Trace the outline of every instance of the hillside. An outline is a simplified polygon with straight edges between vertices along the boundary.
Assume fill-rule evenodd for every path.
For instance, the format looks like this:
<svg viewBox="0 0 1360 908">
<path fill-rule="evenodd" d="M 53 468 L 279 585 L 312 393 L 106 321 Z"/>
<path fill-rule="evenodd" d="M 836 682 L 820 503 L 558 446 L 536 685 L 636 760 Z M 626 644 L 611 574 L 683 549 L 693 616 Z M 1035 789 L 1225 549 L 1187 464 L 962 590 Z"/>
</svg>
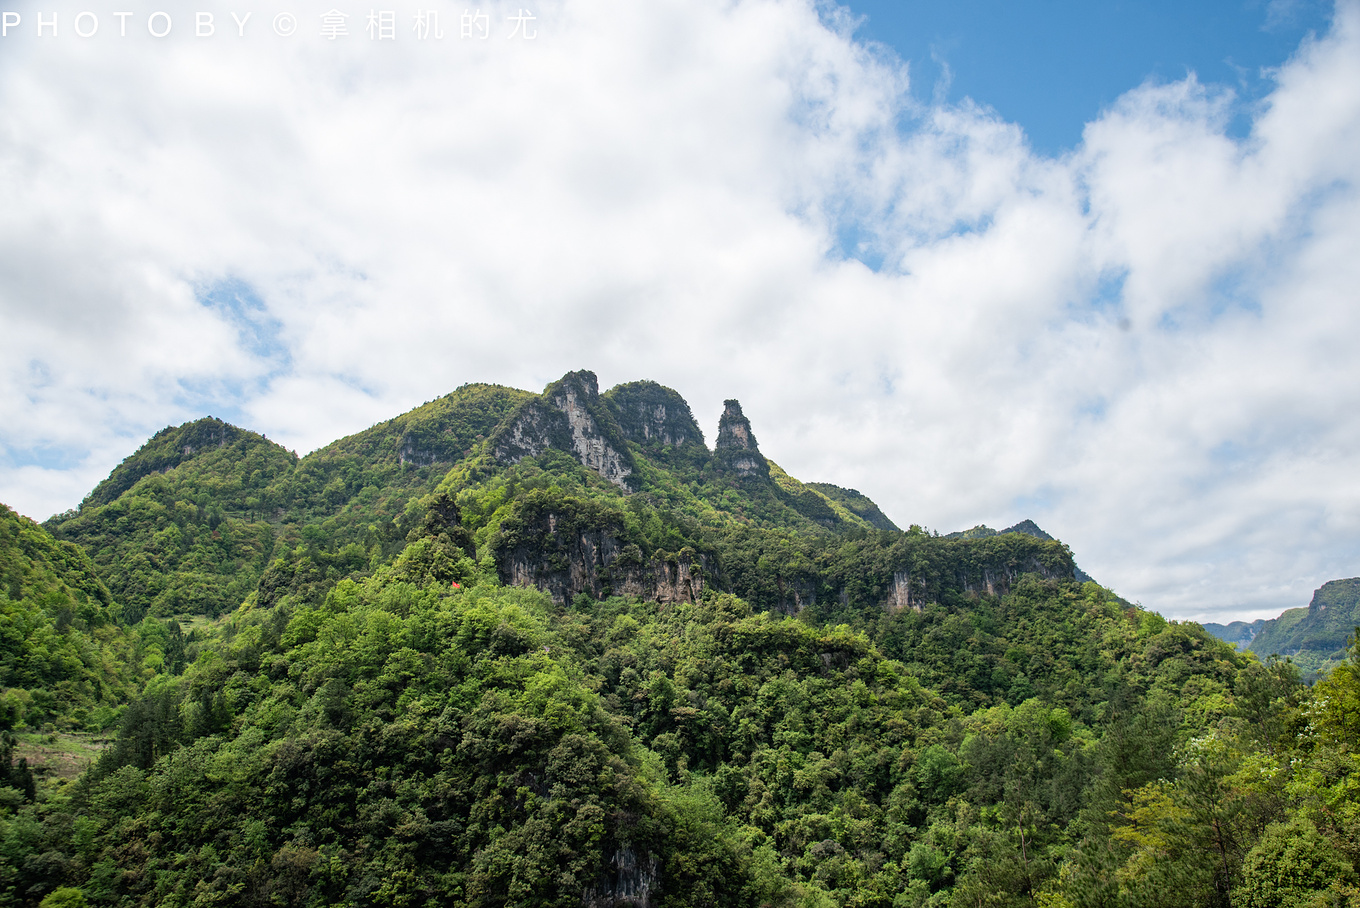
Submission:
<svg viewBox="0 0 1360 908">
<path fill-rule="evenodd" d="M 18 762 L 0 782 L 0 904 L 396 906 L 863 908 L 1174 906 L 1360 905 L 1359 649 L 1308 689 L 1292 664 L 1242 654 L 1192 623 L 1168 622 L 1081 576 L 1067 547 L 1030 523 L 943 536 L 896 527 L 860 492 L 795 479 L 768 458 L 739 402 L 726 400 L 711 450 L 681 395 L 645 380 L 600 392 L 592 372 L 571 372 L 538 394 L 475 384 L 299 459 L 264 437 L 209 419 L 160 432 L 49 532 L 2 511 L 6 666 L 5 703 L 49 703 L 6 720 L 29 735 L 117 722 L 117 736 L 95 765 L 76 780 L 25 776 Z M 1313 601 L 1330 622 L 1349 593 L 1329 584 Z M 102 671 L 110 681 L 88 702 L 67 696 Z"/>
<path fill-rule="evenodd" d="M 1360 578 L 1330 581 L 1316 590 L 1308 607 L 1288 610 L 1278 618 L 1266 620 L 1247 648 L 1263 658 L 1273 654 L 1290 657 L 1308 676 L 1315 676 L 1340 662 L 1345 656 L 1349 639 L 1360 625 Z"/>
<path fill-rule="evenodd" d="M 137 638 L 118 624 L 119 609 L 85 552 L 74 544 L 57 541 L 36 524 L 0 504 L 0 731 L 48 725 L 60 728 L 102 728 L 112 722 L 117 708 L 135 693 Z"/>
<path fill-rule="evenodd" d="M 267 567 L 276 559 L 309 560 L 306 569 L 333 580 L 368 564 L 373 554 L 390 555 L 400 547 L 408 527 L 399 526 L 406 504 L 431 490 L 452 464 L 461 460 L 527 393 L 489 385 L 470 385 L 397 417 L 329 445 L 301 459 L 260 435 L 208 418 L 163 430 L 123 462 L 83 501 L 79 511 L 57 516 L 46 525 L 58 537 L 76 542 L 92 554 L 97 569 L 132 621 L 146 615 L 198 614 L 215 616 L 235 608 L 254 592 Z"/>
<path fill-rule="evenodd" d="M 1203 627 L 1212 635 L 1233 645 L 1240 650 L 1244 650 L 1261 631 L 1267 623 L 1267 619 L 1258 619 L 1252 622 L 1234 621 L 1226 625 L 1214 623 L 1203 623 Z"/>
<path fill-rule="evenodd" d="M 536 568 L 513 564 L 506 545 L 488 549 L 491 533 L 507 515 L 514 493 L 554 484 L 618 506 L 636 492 L 656 508 L 655 520 L 635 528 L 618 546 L 638 545 L 648 558 L 690 547 L 711 553 L 719 538 L 739 526 L 771 533 L 838 533 L 893 525 L 867 497 L 831 486 L 804 485 L 764 459 L 738 402 L 729 401 L 711 453 L 685 401 L 676 392 L 651 382 L 632 382 L 599 394 L 592 372 L 570 373 L 538 395 L 492 385 L 470 385 L 361 433 L 341 439 L 301 459 L 261 436 L 209 418 L 163 430 L 127 459 L 75 511 L 51 520 L 48 530 L 85 548 L 130 621 L 145 615 L 221 615 L 250 598 L 272 565 L 270 590 L 324 588 L 346 575 L 364 571 L 400 551 L 415 519 L 416 502 L 440 485 L 481 520 L 481 557 L 499 557 L 502 577 Z M 577 573 L 606 569 L 613 559 L 604 554 L 605 563 L 574 566 Z M 749 582 L 782 585 L 781 578 L 751 578 Z M 805 571 L 792 584 L 816 584 Z M 571 596 L 583 588 L 560 587 Z"/>
</svg>

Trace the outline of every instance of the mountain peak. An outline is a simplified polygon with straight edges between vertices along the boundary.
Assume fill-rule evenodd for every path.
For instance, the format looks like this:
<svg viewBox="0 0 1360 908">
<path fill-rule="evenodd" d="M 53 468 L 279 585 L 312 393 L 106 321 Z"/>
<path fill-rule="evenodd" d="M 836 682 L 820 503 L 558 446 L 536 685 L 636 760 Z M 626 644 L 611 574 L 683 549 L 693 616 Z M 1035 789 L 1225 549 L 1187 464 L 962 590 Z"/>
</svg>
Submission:
<svg viewBox="0 0 1360 908">
<path fill-rule="evenodd" d="M 705 439 L 686 401 L 678 392 L 652 381 L 643 380 L 619 385 L 606 392 L 602 398 L 628 440 L 643 446 L 660 445 L 678 448 L 689 445 L 702 445 Z"/>
<path fill-rule="evenodd" d="M 721 468 L 734 472 L 741 478 L 769 475 L 769 466 L 759 451 L 757 442 L 748 419 L 744 416 L 739 402 L 734 399 L 724 400 L 725 408 L 720 419 L 714 454 L 715 463 Z"/>
<path fill-rule="evenodd" d="M 208 416 L 182 424 L 163 428 L 113 470 L 111 474 L 92 491 L 82 506 L 107 504 L 131 488 L 141 479 L 154 473 L 165 473 L 193 460 L 227 449 L 233 449 L 235 458 L 243 457 L 246 451 L 261 446 L 294 459 L 293 455 L 260 434 L 233 425 L 215 417 Z"/>
<path fill-rule="evenodd" d="M 734 399 L 724 400 L 725 409 L 720 419 L 717 439 L 715 445 L 716 449 L 731 448 L 750 451 L 758 451 L 758 446 L 749 421 L 743 414 L 739 401 Z"/>
<path fill-rule="evenodd" d="M 636 466 L 625 444 L 623 434 L 610 412 L 601 402 L 595 372 L 583 370 L 568 373 L 548 386 L 542 395 L 525 402 L 515 415 L 502 424 L 492 439 L 491 447 L 497 460 L 503 463 L 516 463 L 527 457 L 534 457 L 551 448 L 571 453 L 580 463 L 621 488 L 629 490 Z"/>
</svg>

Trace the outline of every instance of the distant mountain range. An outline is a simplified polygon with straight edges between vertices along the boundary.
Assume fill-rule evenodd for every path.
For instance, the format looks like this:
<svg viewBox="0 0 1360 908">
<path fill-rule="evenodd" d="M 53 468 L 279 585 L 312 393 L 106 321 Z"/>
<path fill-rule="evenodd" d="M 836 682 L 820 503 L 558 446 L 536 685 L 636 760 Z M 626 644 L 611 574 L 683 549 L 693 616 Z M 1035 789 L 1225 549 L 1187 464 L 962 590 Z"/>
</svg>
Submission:
<svg viewBox="0 0 1360 908">
<path fill-rule="evenodd" d="M 1209 633 L 1244 650 L 1250 650 L 1263 659 L 1271 655 L 1291 658 L 1308 677 L 1318 675 L 1344 659 L 1348 640 L 1360 624 L 1360 577 L 1329 581 L 1316 590 L 1308 607 L 1285 610 L 1278 618 L 1257 620 L 1249 623 L 1238 621 L 1226 625 L 1207 623 L 1203 625 Z"/>
</svg>

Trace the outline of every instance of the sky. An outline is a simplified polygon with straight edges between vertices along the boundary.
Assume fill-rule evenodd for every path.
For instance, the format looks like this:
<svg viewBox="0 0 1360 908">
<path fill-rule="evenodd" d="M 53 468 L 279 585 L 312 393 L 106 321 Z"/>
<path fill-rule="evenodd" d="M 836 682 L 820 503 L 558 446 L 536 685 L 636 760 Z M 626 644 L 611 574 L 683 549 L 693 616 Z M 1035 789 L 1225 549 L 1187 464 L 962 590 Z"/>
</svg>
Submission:
<svg viewBox="0 0 1360 908">
<path fill-rule="evenodd" d="M 290 1 L 0 0 L 0 500 L 37 520 L 71 507 L 156 430 L 210 413 L 304 452 L 478 380 L 537 390 L 571 369 L 595 370 L 603 387 L 649 377 L 683 393 L 712 442 L 724 398 L 739 398 L 766 455 L 796 477 L 860 489 L 896 521 L 943 531 L 1032 520 L 1070 545 L 1083 569 L 1124 596 L 1173 618 L 1228 621 L 1304 605 L 1323 581 L 1360 575 L 1360 305 L 1360 1 L 1145 4 L 827 3 L 792 0 L 557 0 L 464 6 L 389 0 L 390 10 Z"/>
</svg>

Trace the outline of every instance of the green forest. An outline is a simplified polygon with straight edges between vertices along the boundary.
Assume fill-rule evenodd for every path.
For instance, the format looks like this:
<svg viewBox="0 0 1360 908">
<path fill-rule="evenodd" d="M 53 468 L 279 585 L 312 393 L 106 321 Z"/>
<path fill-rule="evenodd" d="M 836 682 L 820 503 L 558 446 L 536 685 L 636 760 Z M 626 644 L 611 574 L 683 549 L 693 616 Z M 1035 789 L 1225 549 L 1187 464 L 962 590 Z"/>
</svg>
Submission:
<svg viewBox="0 0 1360 908">
<path fill-rule="evenodd" d="M 860 491 L 795 479 L 764 455 L 738 401 L 728 401 L 712 449 L 678 393 L 646 380 L 600 392 L 592 372 L 574 372 L 537 393 L 473 384 L 303 457 L 211 416 L 157 433 L 71 511 L 39 524 L 0 506 L 0 904 L 18 906 L 569 906 L 573 908 L 1039 906 L 1046 908 L 1360 908 L 1360 645 L 1328 629 L 1323 662 L 1238 650 L 1192 622 L 1169 621 L 1085 577 L 1067 547 L 1027 522 L 1005 532 L 901 529 Z M 1350 587 L 1328 585 L 1333 624 Z"/>
</svg>

